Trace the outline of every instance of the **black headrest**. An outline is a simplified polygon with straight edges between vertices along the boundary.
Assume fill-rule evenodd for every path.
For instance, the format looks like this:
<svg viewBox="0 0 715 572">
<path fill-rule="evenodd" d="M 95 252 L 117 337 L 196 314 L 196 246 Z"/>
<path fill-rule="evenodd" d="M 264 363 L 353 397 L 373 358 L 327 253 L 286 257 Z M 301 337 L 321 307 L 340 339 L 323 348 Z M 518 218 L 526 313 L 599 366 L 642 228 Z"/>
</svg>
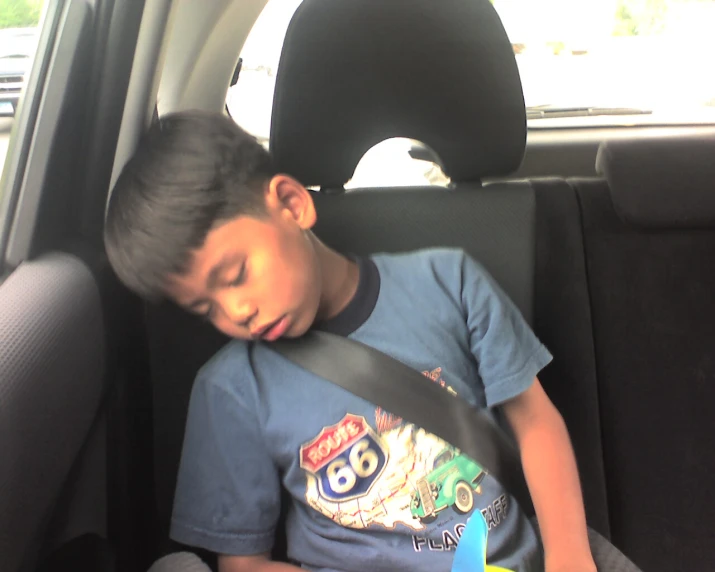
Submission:
<svg viewBox="0 0 715 572">
<path fill-rule="evenodd" d="M 350 179 L 363 154 L 379 142 L 392 137 L 405 137 L 423 142 L 437 153 L 446 174 L 455 182 L 480 180 L 484 176 L 506 175 L 517 169 L 522 159 L 526 140 L 526 120 L 521 82 L 512 47 L 499 18 L 489 0 L 304 0 L 289 24 L 277 73 L 271 131 L 271 149 L 279 169 L 292 175 L 308 186 L 340 187 Z"/>
<path fill-rule="evenodd" d="M 609 141 L 602 144 L 597 155 L 596 168 L 607 179 L 615 209 L 623 220 L 635 226 L 655 228 L 699 228 L 715 226 L 715 137 L 689 137 L 683 138 Z"/>
</svg>

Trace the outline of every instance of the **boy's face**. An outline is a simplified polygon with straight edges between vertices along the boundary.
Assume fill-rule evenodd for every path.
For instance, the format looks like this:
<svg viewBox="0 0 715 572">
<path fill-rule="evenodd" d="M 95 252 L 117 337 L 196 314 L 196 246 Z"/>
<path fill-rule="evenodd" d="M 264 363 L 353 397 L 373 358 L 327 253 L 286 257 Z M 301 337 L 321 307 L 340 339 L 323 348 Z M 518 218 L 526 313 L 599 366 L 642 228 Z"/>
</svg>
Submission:
<svg viewBox="0 0 715 572">
<path fill-rule="evenodd" d="M 308 232 L 317 219 L 311 196 L 299 183 L 288 177 L 280 175 L 272 179 L 266 189 L 266 215 L 261 217 L 241 216 L 218 226 L 209 232 L 203 246 L 194 251 L 187 273 L 168 277 L 167 295 L 187 311 L 203 316 L 226 335 L 241 339 L 264 339 L 270 342 L 282 336 L 297 337 L 306 332 L 315 321 L 321 301 L 321 269 L 312 233 Z"/>
</svg>

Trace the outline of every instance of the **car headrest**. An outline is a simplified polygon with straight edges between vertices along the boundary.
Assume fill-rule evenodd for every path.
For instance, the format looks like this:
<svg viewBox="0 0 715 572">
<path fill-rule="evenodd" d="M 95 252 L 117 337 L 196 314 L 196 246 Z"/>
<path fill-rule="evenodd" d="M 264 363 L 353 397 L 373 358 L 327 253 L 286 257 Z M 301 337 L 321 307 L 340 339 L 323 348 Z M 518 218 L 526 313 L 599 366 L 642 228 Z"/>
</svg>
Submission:
<svg viewBox="0 0 715 572">
<path fill-rule="evenodd" d="M 609 185 L 614 207 L 621 218 L 632 225 L 647 228 L 699 228 L 715 226 L 715 138 L 691 137 L 651 140 L 628 140 L 604 142 L 599 149 L 596 162 L 597 171 L 605 177 Z"/>
<path fill-rule="evenodd" d="M 444 171 L 454 182 L 477 181 L 484 177 L 510 174 L 519 167 L 525 150 L 526 121 L 522 86 L 512 47 L 499 18 L 489 0 L 303 0 L 288 28 L 276 77 L 270 145 L 277 167 L 308 186 L 341 187 L 350 179 L 363 154 L 379 142 L 392 137 L 405 137 L 423 142 L 438 155 Z"/>
</svg>

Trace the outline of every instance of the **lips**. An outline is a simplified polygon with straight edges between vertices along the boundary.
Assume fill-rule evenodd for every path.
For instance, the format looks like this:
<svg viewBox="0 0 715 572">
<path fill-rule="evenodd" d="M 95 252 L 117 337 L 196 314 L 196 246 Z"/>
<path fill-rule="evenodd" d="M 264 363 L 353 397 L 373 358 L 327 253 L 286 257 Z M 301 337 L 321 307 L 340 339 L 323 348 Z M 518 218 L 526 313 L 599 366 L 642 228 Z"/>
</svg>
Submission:
<svg viewBox="0 0 715 572">
<path fill-rule="evenodd" d="M 269 342 L 274 341 L 281 337 L 287 330 L 290 325 L 289 317 L 285 316 L 275 322 L 257 331 L 254 335 L 254 337 L 262 339 Z"/>
</svg>

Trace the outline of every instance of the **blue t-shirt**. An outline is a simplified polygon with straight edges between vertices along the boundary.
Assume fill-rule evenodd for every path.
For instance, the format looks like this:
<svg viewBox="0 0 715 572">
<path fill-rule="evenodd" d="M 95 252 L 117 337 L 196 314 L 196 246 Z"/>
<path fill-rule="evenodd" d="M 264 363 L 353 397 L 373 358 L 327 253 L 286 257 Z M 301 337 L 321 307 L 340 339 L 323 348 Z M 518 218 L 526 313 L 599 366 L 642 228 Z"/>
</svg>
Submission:
<svg viewBox="0 0 715 572">
<path fill-rule="evenodd" d="M 488 527 L 488 563 L 518 572 L 543 569 L 541 550 L 534 529 L 513 498 L 475 462 L 439 438 L 292 364 L 264 343 L 232 341 L 201 369 L 193 388 L 175 498 L 171 535 L 177 541 L 223 554 L 251 555 L 270 551 L 279 514 L 282 484 L 294 499 L 287 521 L 289 556 L 307 569 L 324 572 L 372 571 L 448 572 L 463 529 L 471 515 L 484 518 Z M 407 364 L 474 405 L 491 408 L 524 392 L 551 357 L 511 302 L 482 267 L 460 250 L 433 249 L 405 254 L 381 254 L 360 260 L 360 277 L 357 294 L 341 314 L 317 327 L 366 343 Z"/>
</svg>

